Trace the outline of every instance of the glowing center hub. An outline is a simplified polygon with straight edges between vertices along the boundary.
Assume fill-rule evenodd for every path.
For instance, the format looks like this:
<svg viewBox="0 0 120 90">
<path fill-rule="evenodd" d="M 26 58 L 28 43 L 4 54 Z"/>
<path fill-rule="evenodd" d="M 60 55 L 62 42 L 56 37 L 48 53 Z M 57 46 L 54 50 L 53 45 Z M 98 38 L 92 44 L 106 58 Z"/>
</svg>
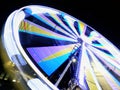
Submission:
<svg viewBox="0 0 120 90">
<path fill-rule="evenodd" d="M 77 38 L 77 41 L 81 44 L 83 41 L 81 38 Z"/>
</svg>

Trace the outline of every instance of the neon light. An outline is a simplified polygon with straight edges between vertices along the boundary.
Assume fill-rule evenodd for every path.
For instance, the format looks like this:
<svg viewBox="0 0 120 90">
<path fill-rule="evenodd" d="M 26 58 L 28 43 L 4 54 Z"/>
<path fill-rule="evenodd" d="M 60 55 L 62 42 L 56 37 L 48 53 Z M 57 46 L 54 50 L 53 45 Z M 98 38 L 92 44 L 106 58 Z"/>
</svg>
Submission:
<svg viewBox="0 0 120 90">
<path fill-rule="evenodd" d="M 97 58 L 89 51 L 89 52 L 93 59 L 92 59 L 95 63 L 95 64 L 99 66 L 100 67 L 97 67 L 99 71 L 100 69 L 100 71 L 108 82 L 111 86 L 111 88 L 112 88 L 114 89 L 112 90 L 117 89 L 119 90 L 120 88 L 120 82 L 111 74 L 107 71 L 104 67 L 98 60 L 99 59 L 95 59 Z M 116 83 L 118 84 L 115 84 Z"/>
<path fill-rule="evenodd" d="M 27 65 L 27 62 L 31 67 L 38 75 L 42 80 L 40 81 L 44 81 L 45 85 L 47 85 L 54 90 L 58 90 L 58 89 L 51 81 L 47 79 L 37 66 L 34 65 L 33 60 L 37 63 L 42 70 L 49 76 L 50 76 L 67 60 L 73 55 L 77 58 L 79 58 L 79 60 L 76 59 L 75 63 L 79 61 L 79 65 L 80 65 L 79 69 L 77 72 L 77 82 L 81 87 L 86 89 L 90 88 L 91 89 L 92 87 L 89 81 L 87 80 L 88 78 L 95 83 L 94 88 L 97 89 L 101 90 L 102 86 L 101 85 L 96 74 L 94 66 L 96 67 L 109 85 L 109 88 L 116 89 L 120 89 L 120 84 L 119 80 L 112 75 L 112 73 L 105 68 L 105 65 L 111 69 L 112 69 L 113 73 L 116 73 L 116 77 L 120 75 L 120 51 L 110 42 L 104 37 L 91 27 L 77 19 L 65 13 L 51 8 L 41 6 L 31 5 L 33 6 L 28 6 L 24 7 L 19 10 L 17 10 L 10 15 L 5 25 L 5 31 L 3 36 L 4 38 L 4 45 L 10 59 L 13 60 L 12 56 L 21 54 L 22 58 L 23 58 L 27 61 L 21 65 Z M 54 42 L 47 41 L 43 41 L 43 43 L 41 47 L 41 42 L 36 41 L 38 42 L 40 46 L 34 46 L 36 45 L 30 46 L 23 46 L 28 42 L 25 42 L 21 43 L 21 39 L 19 35 L 26 35 L 25 37 L 28 39 L 27 35 L 31 36 L 33 40 L 35 36 L 39 39 L 43 38 L 47 38 L 47 40 L 50 40 Z M 24 72 L 21 71 L 21 67 L 18 67 L 19 71 L 22 72 L 22 76 L 25 77 Z M 26 54 L 27 50 L 29 52 L 30 56 Z M 78 49 L 82 50 L 78 53 Z M 25 82 L 29 79 L 25 78 Z M 49 45 L 48 43 L 53 43 Z M 15 64 L 18 66 L 17 62 Z M 20 33 L 24 33 L 25 34 L 20 34 Z M 41 85 L 39 81 L 38 79 L 39 84 Z M 114 66 L 115 70 L 113 68 Z M 39 87 L 39 85 L 36 86 Z M 48 14 L 49 16 L 46 15 Z"/>
</svg>

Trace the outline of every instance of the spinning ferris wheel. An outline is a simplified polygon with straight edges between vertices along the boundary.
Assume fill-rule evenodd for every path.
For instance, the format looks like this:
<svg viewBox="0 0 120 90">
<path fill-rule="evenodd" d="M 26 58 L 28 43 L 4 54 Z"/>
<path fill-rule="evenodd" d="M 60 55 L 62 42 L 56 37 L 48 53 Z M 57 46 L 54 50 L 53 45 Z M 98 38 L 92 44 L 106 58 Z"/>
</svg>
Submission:
<svg viewBox="0 0 120 90">
<path fill-rule="evenodd" d="M 74 90 L 75 87 L 84 90 L 120 90 L 120 52 L 112 43 L 99 33 L 91 27 L 83 22 L 61 11 L 51 8 L 42 6 L 32 5 L 31 6 L 27 6 L 13 12 L 8 18 L 5 24 L 3 36 L 3 41 L 6 52 L 11 62 L 16 66 L 15 70 L 20 73 L 17 73 L 20 77 L 17 77 L 16 80 L 25 82 L 23 87 L 27 89 L 38 90 L 56 90 L 61 89 L 70 90 Z M 16 72 L 12 73 L 16 76 Z"/>
</svg>

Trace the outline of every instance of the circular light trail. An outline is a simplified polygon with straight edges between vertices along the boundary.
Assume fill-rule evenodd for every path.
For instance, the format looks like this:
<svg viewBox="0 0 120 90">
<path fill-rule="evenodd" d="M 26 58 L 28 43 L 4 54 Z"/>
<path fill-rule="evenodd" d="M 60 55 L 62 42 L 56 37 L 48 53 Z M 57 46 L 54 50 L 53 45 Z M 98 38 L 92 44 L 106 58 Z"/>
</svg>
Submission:
<svg viewBox="0 0 120 90">
<path fill-rule="evenodd" d="M 120 90 L 120 53 L 118 49 L 108 40 L 103 36 L 91 27 L 83 22 L 71 16 L 64 12 L 48 7 L 36 5 L 31 5 L 22 8 L 13 12 L 8 18 L 4 27 L 3 40 L 4 46 L 8 55 L 10 59 L 17 67 L 24 80 L 25 80 L 29 88 L 33 89 L 40 88 L 55 90 L 60 89 L 66 88 L 72 89 L 75 87 L 79 87 L 85 90 Z M 31 69 L 35 73 L 31 73 L 27 70 Z M 65 81 L 65 79 L 69 73 L 68 77 Z M 64 86 L 61 85 L 64 84 Z"/>
</svg>

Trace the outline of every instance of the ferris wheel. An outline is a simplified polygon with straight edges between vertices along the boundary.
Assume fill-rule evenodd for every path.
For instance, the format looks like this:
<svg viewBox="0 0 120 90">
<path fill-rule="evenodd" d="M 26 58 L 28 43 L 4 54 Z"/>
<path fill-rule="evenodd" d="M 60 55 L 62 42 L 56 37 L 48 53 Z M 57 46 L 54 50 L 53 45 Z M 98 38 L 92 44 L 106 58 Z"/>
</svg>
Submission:
<svg viewBox="0 0 120 90">
<path fill-rule="evenodd" d="M 15 64 L 19 73 L 25 82 L 27 87 L 33 90 L 38 90 L 43 88 L 46 90 L 59 90 L 57 89 L 66 90 L 74 90 L 74 88 L 78 88 L 84 90 L 120 90 L 120 51 L 108 40 L 98 32 L 94 29 L 85 23 L 71 16 L 66 13 L 49 7 L 36 5 L 29 5 L 31 6 L 26 6 L 20 9 L 13 12 L 8 18 L 4 27 L 3 40 L 4 46 L 8 56 L 11 62 Z"/>
</svg>

